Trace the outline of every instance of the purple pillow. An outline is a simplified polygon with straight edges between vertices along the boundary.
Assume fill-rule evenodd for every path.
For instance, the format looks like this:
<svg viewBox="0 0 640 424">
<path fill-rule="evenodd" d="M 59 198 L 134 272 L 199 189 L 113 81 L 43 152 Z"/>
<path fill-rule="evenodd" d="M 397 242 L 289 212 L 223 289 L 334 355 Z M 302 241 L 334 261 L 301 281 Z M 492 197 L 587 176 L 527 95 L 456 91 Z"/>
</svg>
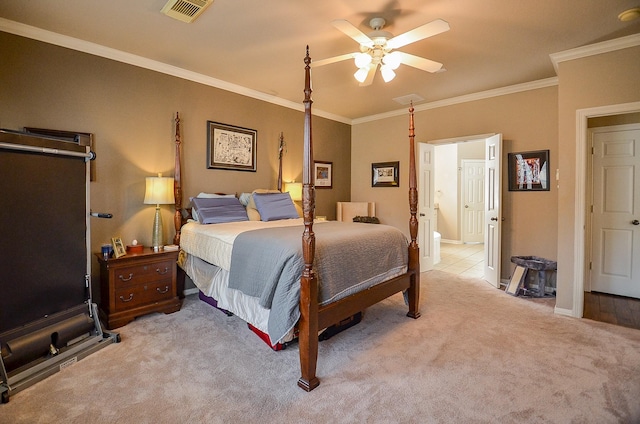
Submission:
<svg viewBox="0 0 640 424">
<path fill-rule="evenodd" d="M 262 221 L 271 221 L 284 219 L 299 218 L 299 215 L 292 201 L 289 193 L 254 193 L 253 198 Z"/>
<path fill-rule="evenodd" d="M 197 214 L 198 220 L 201 224 L 210 224 L 241 221 L 248 221 L 248 217 L 245 209 L 237 198 L 233 197 L 222 197 L 218 198 L 192 198 L 193 207 Z"/>
</svg>

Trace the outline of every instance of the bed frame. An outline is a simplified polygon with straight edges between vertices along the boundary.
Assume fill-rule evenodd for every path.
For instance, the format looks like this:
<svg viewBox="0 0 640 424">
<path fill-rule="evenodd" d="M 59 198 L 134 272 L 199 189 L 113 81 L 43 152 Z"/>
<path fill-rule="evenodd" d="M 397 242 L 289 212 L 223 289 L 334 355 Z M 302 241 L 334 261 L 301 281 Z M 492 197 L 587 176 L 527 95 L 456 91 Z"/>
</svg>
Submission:
<svg viewBox="0 0 640 424">
<path fill-rule="evenodd" d="M 407 316 L 416 319 L 420 317 L 419 306 L 420 273 L 419 256 L 419 248 L 417 242 L 418 221 L 416 216 L 418 200 L 416 178 L 413 105 L 409 109 L 410 120 L 409 125 L 409 200 L 410 212 L 409 227 L 411 240 L 408 247 L 408 271 L 404 274 L 338 301 L 324 306 L 319 306 L 318 297 L 318 282 L 313 266 L 315 250 L 315 235 L 313 229 L 313 222 L 315 206 L 315 191 L 313 173 L 313 157 L 311 99 L 311 82 L 310 69 L 311 61 L 308 45 L 304 61 L 305 65 L 303 159 L 303 197 L 302 204 L 304 227 L 302 238 L 303 257 L 305 263 L 301 279 L 299 334 L 299 346 L 301 375 L 297 385 L 306 391 L 311 391 L 321 383 L 316 375 L 318 351 L 318 332 L 351 316 L 399 292 L 407 290 L 409 310 Z M 173 244 L 180 244 L 180 230 L 183 222 L 182 211 L 182 197 L 180 159 L 180 118 L 176 113 L 176 152 L 174 180 L 175 184 L 175 216 L 174 220 L 176 233 Z M 281 172 L 279 172 L 278 188 L 281 188 Z M 279 154 L 280 164 L 283 156 Z"/>
</svg>

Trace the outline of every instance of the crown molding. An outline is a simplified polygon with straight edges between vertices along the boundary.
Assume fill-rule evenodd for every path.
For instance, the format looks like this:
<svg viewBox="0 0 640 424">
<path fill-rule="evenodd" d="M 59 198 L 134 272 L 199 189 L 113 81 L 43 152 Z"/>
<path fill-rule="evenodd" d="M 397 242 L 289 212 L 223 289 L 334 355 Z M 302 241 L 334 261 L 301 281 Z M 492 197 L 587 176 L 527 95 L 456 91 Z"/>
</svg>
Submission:
<svg viewBox="0 0 640 424">
<path fill-rule="evenodd" d="M 252 98 L 303 112 L 304 105 L 275 96 L 218 79 L 171 65 L 83 40 L 9 20 L 0 17 L 0 30 L 5 32 L 86 53 L 162 73 Z M 320 110 L 315 109 L 312 114 L 342 123 L 351 124 L 351 119 Z"/>
<path fill-rule="evenodd" d="M 0 17 L 0 30 L 5 32 L 109 59 L 173 76 L 288 108 L 299 111 L 304 111 L 304 105 L 275 96 L 171 65 L 122 51 L 6 19 Z M 558 77 L 544 79 L 460 96 L 414 106 L 415 111 L 421 111 L 527 91 L 558 85 Z M 566 61 L 640 45 L 640 33 L 624 37 L 552 54 L 550 56 L 557 74 L 559 63 Z M 407 109 L 403 109 L 352 119 L 317 109 L 313 110 L 313 115 L 350 125 L 354 125 L 404 115 Z"/>
<path fill-rule="evenodd" d="M 413 109 L 417 112 L 459 104 L 474 101 L 532 90 L 544 88 L 558 85 L 558 77 L 552 77 L 545 79 L 499 88 L 470 94 L 432 102 L 415 105 Z M 385 113 L 368 116 L 352 120 L 352 125 L 354 125 L 384 119 L 392 117 L 405 115 L 407 109 L 405 108 Z"/>
<path fill-rule="evenodd" d="M 627 48 L 639 46 L 640 44 L 640 34 L 635 34 L 627 36 L 589 45 L 568 50 L 551 54 L 549 54 L 557 75 L 558 73 L 558 68 L 560 63 L 566 61 L 573 60 L 614 51 Z"/>
</svg>

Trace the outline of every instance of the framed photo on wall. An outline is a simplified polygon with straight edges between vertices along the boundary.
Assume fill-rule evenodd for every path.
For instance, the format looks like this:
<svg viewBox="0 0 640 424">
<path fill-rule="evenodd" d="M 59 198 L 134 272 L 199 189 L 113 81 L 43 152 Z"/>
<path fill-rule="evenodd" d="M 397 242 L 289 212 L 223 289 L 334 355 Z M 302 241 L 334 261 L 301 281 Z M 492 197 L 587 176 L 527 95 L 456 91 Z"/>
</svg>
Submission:
<svg viewBox="0 0 640 424">
<path fill-rule="evenodd" d="M 372 163 L 372 187 L 399 187 L 399 161 L 394 162 Z"/>
<path fill-rule="evenodd" d="M 513 153 L 508 153 L 508 170 L 509 184 L 508 182 L 509 191 L 550 191 L 549 150 L 536 151 Z"/>
<path fill-rule="evenodd" d="M 318 161 L 314 161 L 315 188 L 332 188 L 332 162 Z"/>
<path fill-rule="evenodd" d="M 207 121 L 207 168 L 212 169 L 219 169 L 249 171 L 256 172 L 257 153 L 256 149 L 257 137 L 257 131 L 251 129 L 233 126 L 211 121 Z"/>
</svg>

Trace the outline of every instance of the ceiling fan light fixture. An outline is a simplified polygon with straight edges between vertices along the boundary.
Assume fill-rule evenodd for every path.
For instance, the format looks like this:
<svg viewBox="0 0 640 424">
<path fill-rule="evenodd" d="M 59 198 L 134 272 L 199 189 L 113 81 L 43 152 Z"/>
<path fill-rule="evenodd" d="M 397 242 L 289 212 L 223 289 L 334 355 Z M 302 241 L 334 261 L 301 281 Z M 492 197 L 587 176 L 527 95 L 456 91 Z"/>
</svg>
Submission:
<svg viewBox="0 0 640 424">
<path fill-rule="evenodd" d="M 393 70 L 397 69 L 401 63 L 401 59 L 397 52 L 392 52 L 385 55 L 382 60 L 384 64 L 388 67 Z"/>
<path fill-rule="evenodd" d="M 354 74 L 354 78 L 359 82 L 361 83 L 365 81 L 366 78 L 369 71 L 368 67 L 363 67 L 357 70 Z"/>
<path fill-rule="evenodd" d="M 380 71 L 383 79 L 385 83 L 390 81 L 394 79 L 396 75 L 393 69 L 392 69 L 386 65 L 382 65 L 380 68 Z"/>
<path fill-rule="evenodd" d="M 365 68 L 371 63 L 372 59 L 372 57 L 367 53 L 357 53 L 355 57 L 355 63 L 356 67 L 361 68 Z"/>
</svg>

